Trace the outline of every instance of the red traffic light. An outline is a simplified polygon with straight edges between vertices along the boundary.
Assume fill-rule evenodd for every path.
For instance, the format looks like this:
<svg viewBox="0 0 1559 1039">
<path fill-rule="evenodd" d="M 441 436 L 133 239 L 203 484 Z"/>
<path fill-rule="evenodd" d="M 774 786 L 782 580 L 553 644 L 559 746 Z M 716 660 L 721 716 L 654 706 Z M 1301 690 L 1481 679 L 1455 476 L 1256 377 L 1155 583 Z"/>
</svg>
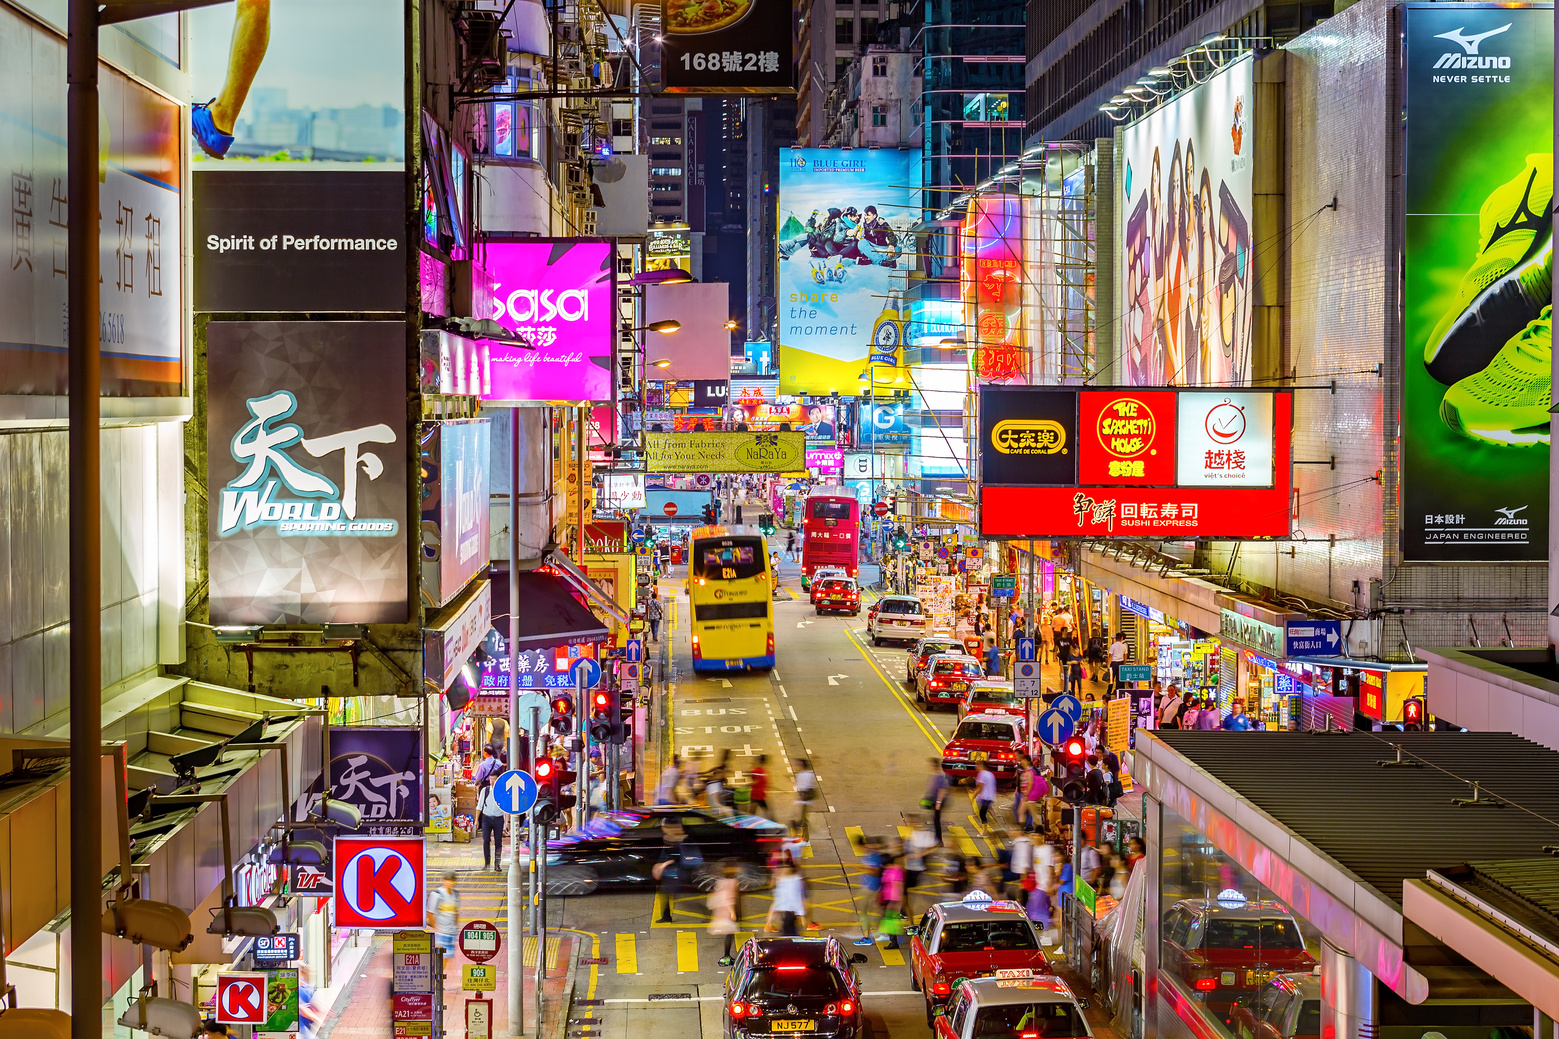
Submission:
<svg viewBox="0 0 1559 1039">
<path fill-rule="evenodd" d="M 593 696 L 593 700 L 594 710 L 603 711 L 608 709 L 610 705 L 610 695 L 605 691 L 596 691 Z"/>
<path fill-rule="evenodd" d="M 1067 740 L 1064 746 L 1064 753 L 1068 758 L 1075 759 L 1081 759 L 1085 753 L 1085 743 L 1080 739 L 1076 738 L 1072 738 Z"/>
<path fill-rule="evenodd" d="M 551 779 L 555 767 L 550 759 L 543 759 L 536 762 L 533 771 L 533 777 L 539 785 Z"/>
<path fill-rule="evenodd" d="M 573 710 L 573 702 L 571 697 L 567 695 L 560 695 L 551 700 L 551 707 L 554 715 L 563 716 L 571 714 Z"/>
<path fill-rule="evenodd" d="M 1416 699 L 1409 699 L 1404 701 L 1403 707 L 1404 717 L 1404 722 L 1411 724 L 1418 724 L 1422 722 L 1422 702 Z"/>
</svg>

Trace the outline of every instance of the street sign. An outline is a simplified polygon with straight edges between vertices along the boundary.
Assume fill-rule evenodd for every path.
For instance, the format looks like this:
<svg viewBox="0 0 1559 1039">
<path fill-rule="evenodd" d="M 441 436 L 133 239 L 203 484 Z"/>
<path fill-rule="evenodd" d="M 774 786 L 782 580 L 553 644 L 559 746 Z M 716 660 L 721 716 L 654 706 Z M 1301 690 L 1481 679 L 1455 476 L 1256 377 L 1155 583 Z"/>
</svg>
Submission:
<svg viewBox="0 0 1559 1039">
<path fill-rule="evenodd" d="M 461 952 L 474 963 L 485 963 L 495 958 L 501 949 L 502 941 L 499 932 L 493 923 L 483 920 L 477 920 L 464 925 L 461 931 L 458 942 Z"/>
<path fill-rule="evenodd" d="M 493 786 L 492 796 L 496 804 L 507 814 L 516 815 L 525 813 L 535 804 L 537 793 L 537 785 L 533 777 L 526 771 L 510 769 L 498 776 Z"/>
<path fill-rule="evenodd" d="M 1341 654 L 1342 638 L 1341 620 L 1288 621 L 1285 627 L 1286 656 L 1314 655 L 1333 656 Z"/>
<path fill-rule="evenodd" d="M 635 551 L 636 555 L 643 557 L 648 557 L 651 552 L 651 545 L 640 543 L 636 546 Z"/>
<path fill-rule="evenodd" d="M 269 1016 L 267 993 L 268 974 L 260 972 L 218 973 L 217 986 L 213 1018 L 217 1023 L 233 1025 L 263 1025 Z"/>
<path fill-rule="evenodd" d="M 669 518 L 674 518 L 678 513 L 678 505 L 674 502 L 667 502 L 663 507 L 663 513 Z"/>
<path fill-rule="evenodd" d="M 1151 665 L 1139 664 L 1121 664 L 1119 670 L 1119 677 L 1121 682 L 1148 682 L 1153 680 L 1153 669 Z"/>
<path fill-rule="evenodd" d="M 1035 639 L 1031 637 L 1022 637 L 1017 640 L 1017 659 L 1020 661 L 1031 661 L 1035 660 L 1036 647 Z"/>
<path fill-rule="evenodd" d="M 425 930 L 403 930 L 396 932 L 392 940 L 392 966 L 391 987 L 394 994 L 432 993 L 434 983 L 432 934 Z"/>
<path fill-rule="evenodd" d="M 876 501 L 872 507 L 873 515 L 879 518 L 885 517 L 889 511 L 888 503 L 884 501 Z"/>
<path fill-rule="evenodd" d="M 300 955 L 300 941 L 298 933 L 284 933 L 268 936 L 259 936 L 255 938 L 252 950 L 256 966 L 273 966 L 284 965 L 298 959 Z"/>
<path fill-rule="evenodd" d="M 640 662 L 644 659 L 643 650 L 643 643 L 642 639 L 631 639 L 626 641 L 625 652 L 625 659 L 630 662 L 636 663 Z"/>
<path fill-rule="evenodd" d="M 1068 715 L 1052 706 L 1039 716 L 1036 726 L 1036 731 L 1042 740 L 1052 746 L 1059 746 L 1071 736 L 1074 730 L 1074 721 Z"/>
<path fill-rule="evenodd" d="M 335 926 L 385 930 L 422 927 L 425 922 L 425 851 L 423 837 L 341 836 L 334 839 Z"/>
<path fill-rule="evenodd" d="M 640 665 L 631 663 L 626 666 L 626 678 L 636 684 L 639 678 Z"/>
<path fill-rule="evenodd" d="M 462 965 L 462 991 L 496 991 L 496 965 Z"/>
<path fill-rule="evenodd" d="M 492 1000 L 476 998 L 471 998 L 466 1000 L 466 1039 L 492 1039 Z"/>
<path fill-rule="evenodd" d="M 990 592 L 991 598 L 1016 598 L 1016 575 L 1005 575 L 1000 574 L 991 576 Z"/>
<path fill-rule="evenodd" d="M 592 689 L 600 682 L 601 670 L 599 664 L 591 657 L 579 657 L 569 669 L 568 676 L 570 685 L 577 688 L 581 685 L 586 689 Z"/>
<path fill-rule="evenodd" d="M 641 544 L 647 540 L 648 535 L 644 527 L 635 527 L 630 534 L 630 540 L 636 545 Z"/>
<path fill-rule="evenodd" d="M 1080 700 L 1071 694 L 1063 693 L 1052 701 L 1050 707 L 1055 710 L 1059 710 L 1068 715 L 1074 724 L 1080 721 L 1082 714 L 1082 704 Z"/>
<path fill-rule="evenodd" d="M 1013 681 L 1014 695 L 1020 699 L 1042 699 L 1044 692 L 1042 679 L 1038 677 L 1026 678 L 1015 677 Z"/>
<path fill-rule="evenodd" d="M 1036 679 L 1040 677 L 1040 673 L 1038 668 L 1033 661 L 1030 659 L 1019 664 L 1016 668 L 1014 674 L 1016 678 L 1031 679 Z"/>
</svg>

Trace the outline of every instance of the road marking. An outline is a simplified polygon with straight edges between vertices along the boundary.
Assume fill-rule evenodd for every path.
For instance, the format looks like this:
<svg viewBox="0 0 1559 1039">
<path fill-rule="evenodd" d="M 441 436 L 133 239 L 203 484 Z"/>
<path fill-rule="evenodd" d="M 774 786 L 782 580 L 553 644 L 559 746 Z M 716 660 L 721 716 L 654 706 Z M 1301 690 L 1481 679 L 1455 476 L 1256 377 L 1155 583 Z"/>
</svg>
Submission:
<svg viewBox="0 0 1559 1039">
<path fill-rule="evenodd" d="M 939 754 L 944 747 L 947 740 L 931 726 L 904 694 L 901 686 L 896 686 L 876 663 L 868 658 L 864 646 L 852 636 L 851 639 L 862 652 L 862 657 L 877 673 L 897 701 Z"/>
<path fill-rule="evenodd" d="M 699 968 L 698 959 L 697 936 L 695 932 L 685 931 L 678 931 L 676 937 L 676 953 L 677 969 L 679 973 L 697 972 Z"/>
<path fill-rule="evenodd" d="M 799 720 L 793 705 L 787 705 L 790 715 L 792 718 L 793 722 L 799 722 Z"/>
<path fill-rule="evenodd" d="M 945 828 L 957 843 L 961 853 L 967 857 L 978 855 L 979 851 L 978 847 L 961 825 L 950 825 Z"/>
<path fill-rule="evenodd" d="M 849 845 L 853 854 L 858 858 L 864 858 L 867 852 L 864 842 L 864 831 L 862 826 L 846 826 L 845 831 Z"/>
<path fill-rule="evenodd" d="M 616 935 L 615 950 L 616 969 L 618 974 L 638 974 L 636 950 L 636 935 L 629 933 L 620 933 Z"/>
<path fill-rule="evenodd" d="M 886 966 L 904 966 L 905 960 L 901 950 L 894 948 L 879 946 L 878 948 L 881 956 Z"/>
</svg>

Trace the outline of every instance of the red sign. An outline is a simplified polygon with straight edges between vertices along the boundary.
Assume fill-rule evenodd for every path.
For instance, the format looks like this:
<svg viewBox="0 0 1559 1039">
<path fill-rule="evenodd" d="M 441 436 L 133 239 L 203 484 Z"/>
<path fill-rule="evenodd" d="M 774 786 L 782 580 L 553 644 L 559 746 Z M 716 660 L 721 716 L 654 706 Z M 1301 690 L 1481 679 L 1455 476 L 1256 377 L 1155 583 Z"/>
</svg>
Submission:
<svg viewBox="0 0 1559 1039">
<path fill-rule="evenodd" d="M 664 514 L 669 518 L 675 517 L 679 510 L 675 502 L 667 502 L 663 507 Z"/>
<path fill-rule="evenodd" d="M 432 1021 L 434 1017 L 433 994 L 411 994 L 397 993 L 392 996 L 392 1022 L 411 1021 Z"/>
<path fill-rule="evenodd" d="M 233 1025 L 263 1025 L 268 1018 L 267 987 L 267 975 L 263 973 L 222 973 L 217 975 L 217 983 L 214 1019 L 219 1023 Z"/>
<path fill-rule="evenodd" d="M 1365 671 L 1360 673 L 1358 707 L 1360 713 L 1377 720 L 1385 721 L 1385 691 L 1384 686 L 1385 678 L 1384 673 Z"/>
<path fill-rule="evenodd" d="M 343 836 L 335 838 L 334 853 L 335 924 L 339 927 L 382 929 L 422 928 L 425 924 L 424 842 L 422 838 L 404 838 L 380 836 Z"/>
<path fill-rule="evenodd" d="M 485 963 L 495 958 L 500 950 L 502 942 L 501 937 L 495 925 L 490 921 L 480 920 L 465 924 L 460 934 L 458 944 L 462 953 L 473 963 Z M 595 695 L 598 699 L 608 694 L 600 692 Z"/>
<path fill-rule="evenodd" d="M 873 504 L 872 510 L 874 515 L 879 518 L 886 516 L 890 510 L 887 502 L 879 501 Z"/>
<path fill-rule="evenodd" d="M 1176 425 L 1175 394 L 1171 391 L 1128 390 L 1083 391 L 1079 393 L 1078 450 L 1078 481 L 1084 485 L 1173 486 L 1176 482 L 1175 429 Z"/>
</svg>

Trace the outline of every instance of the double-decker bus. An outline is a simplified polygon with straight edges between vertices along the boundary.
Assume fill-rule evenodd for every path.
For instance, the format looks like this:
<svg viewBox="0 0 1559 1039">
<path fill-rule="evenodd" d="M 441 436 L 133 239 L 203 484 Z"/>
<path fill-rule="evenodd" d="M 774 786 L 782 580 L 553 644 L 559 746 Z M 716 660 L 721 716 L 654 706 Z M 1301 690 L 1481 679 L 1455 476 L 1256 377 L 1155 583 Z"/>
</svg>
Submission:
<svg viewBox="0 0 1559 1039">
<path fill-rule="evenodd" d="M 693 667 L 695 671 L 723 671 L 773 667 L 775 660 L 773 613 L 773 580 L 766 541 L 758 530 L 748 527 L 703 526 L 694 530 L 689 538 L 689 568 L 686 588 L 690 605 Z"/>
<path fill-rule="evenodd" d="M 859 531 L 860 507 L 856 497 L 842 494 L 813 494 L 806 499 L 803 508 L 802 535 L 802 579 L 804 588 L 809 588 L 813 574 L 820 567 L 838 567 L 844 569 L 850 578 L 858 577 Z"/>
</svg>

